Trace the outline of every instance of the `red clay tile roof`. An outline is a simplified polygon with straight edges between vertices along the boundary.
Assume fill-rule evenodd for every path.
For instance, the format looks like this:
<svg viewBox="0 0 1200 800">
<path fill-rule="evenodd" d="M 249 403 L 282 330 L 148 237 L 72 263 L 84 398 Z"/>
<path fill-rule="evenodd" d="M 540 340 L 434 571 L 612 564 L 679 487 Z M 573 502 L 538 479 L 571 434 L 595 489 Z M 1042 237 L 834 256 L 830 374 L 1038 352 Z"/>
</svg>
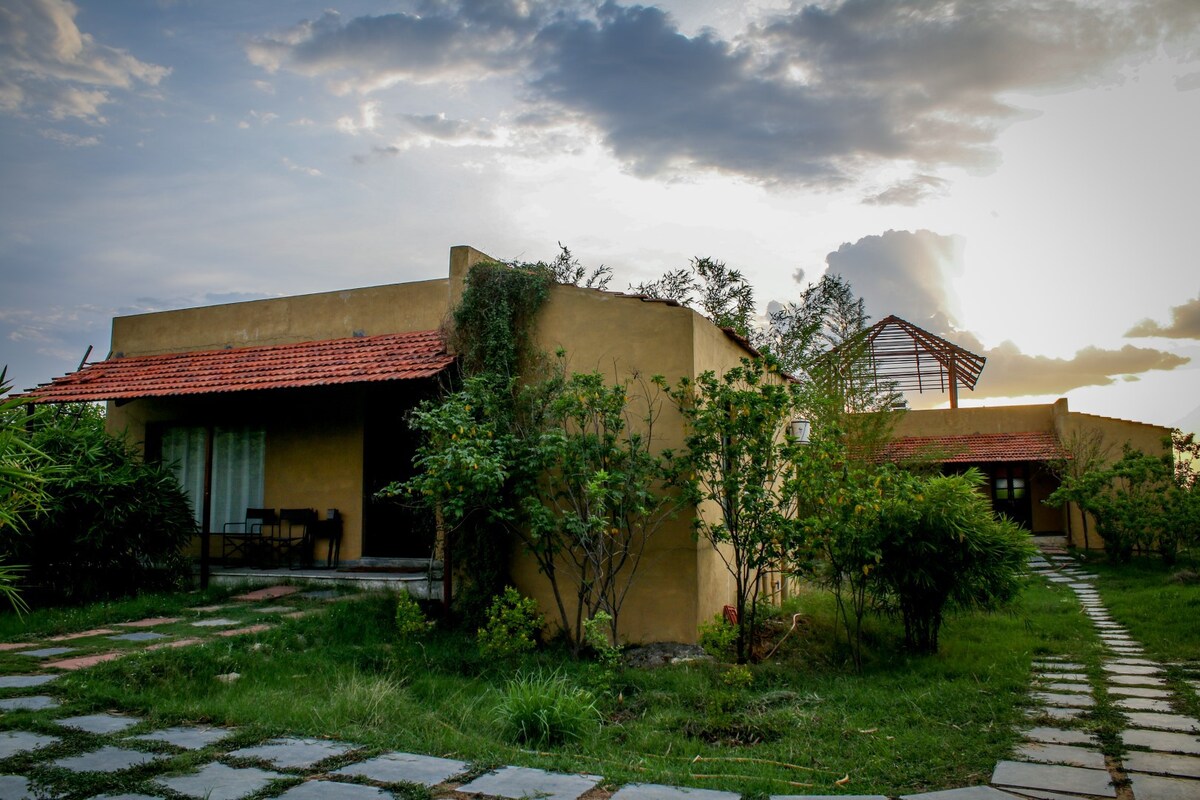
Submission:
<svg viewBox="0 0 1200 800">
<path fill-rule="evenodd" d="M 259 346 L 144 356 L 109 358 L 31 390 L 26 394 L 38 403 L 100 401 L 302 387 L 426 378 L 437 374 L 453 362 L 438 331 L 421 331 L 281 345 Z"/>
<path fill-rule="evenodd" d="M 916 459 L 928 459 L 942 463 L 970 463 L 1055 460 L 1070 457 L 1060 446 L 1051 432 L 1017 432 L 967 435 L 903 437 L 893 440 L 884 451 L 884 460 L 901 462 Z"/>
</svg>

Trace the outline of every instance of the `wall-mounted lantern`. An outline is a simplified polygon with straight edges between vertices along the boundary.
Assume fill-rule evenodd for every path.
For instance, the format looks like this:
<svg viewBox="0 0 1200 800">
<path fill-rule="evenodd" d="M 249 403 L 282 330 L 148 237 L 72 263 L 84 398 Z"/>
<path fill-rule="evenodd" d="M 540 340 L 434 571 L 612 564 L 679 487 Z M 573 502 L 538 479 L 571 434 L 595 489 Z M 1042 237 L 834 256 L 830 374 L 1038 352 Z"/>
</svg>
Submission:
<svg viewBox="0 0 1200 800">
<path fill-rule="evenodd" d="M 807 419 L 798 418 L 793 420 L 789 423 L 788 430 L 789 437 L 798 444 L 808 444 L 809 440 L 811 424 Z"/>
</svg>

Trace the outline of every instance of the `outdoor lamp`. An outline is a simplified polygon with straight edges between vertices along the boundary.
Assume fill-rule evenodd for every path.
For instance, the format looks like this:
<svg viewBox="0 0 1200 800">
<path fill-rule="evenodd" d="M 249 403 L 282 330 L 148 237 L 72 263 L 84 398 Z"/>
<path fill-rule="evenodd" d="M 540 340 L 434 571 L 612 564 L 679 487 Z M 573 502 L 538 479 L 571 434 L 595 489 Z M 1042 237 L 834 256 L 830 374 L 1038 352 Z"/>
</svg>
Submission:
<svg viewBox="0 0 1200 800">
<path fill-rule="evenodd" d="M 789 437 L 799 444 L 808 444 L 811 424 L 807 419 L 798 418 L 793 420 L 789 424 Z"/>
</svg>

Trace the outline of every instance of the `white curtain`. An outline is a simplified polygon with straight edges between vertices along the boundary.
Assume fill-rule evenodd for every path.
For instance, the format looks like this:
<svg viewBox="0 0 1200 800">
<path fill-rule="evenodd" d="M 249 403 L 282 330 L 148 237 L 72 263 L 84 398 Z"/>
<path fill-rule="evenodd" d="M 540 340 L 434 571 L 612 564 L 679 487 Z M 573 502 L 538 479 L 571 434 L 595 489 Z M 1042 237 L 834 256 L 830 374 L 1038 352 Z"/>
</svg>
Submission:
<svg viewBox="0 0 1200 800">
<path fill-rule="evenodd" d="M 263 506 L 265 450 L 265 430 L 259 427 L 215 427 L 213 445 L 211 530 L 219 533 L 227 522 L 244 522 L 246 508 Z M 193 502 L 197 523 L 201 523 L 201 510 L 204 476 L 204 428 L 195 426 L 173 426 L 166 429 L 163 436 L 163 461 L 174 462 L 177 476 Z"/>
<path fill-rule="evenodd" d="M 162 463 L 172 466 L 177 479 L 191 501 L 194 518 L 198 528 L 202 523 L 202 505 L 204 482 L 205 436 L 204 428 L 191 426 L 171 426 L 164 430 L 162 440 Z"/>
</svg>

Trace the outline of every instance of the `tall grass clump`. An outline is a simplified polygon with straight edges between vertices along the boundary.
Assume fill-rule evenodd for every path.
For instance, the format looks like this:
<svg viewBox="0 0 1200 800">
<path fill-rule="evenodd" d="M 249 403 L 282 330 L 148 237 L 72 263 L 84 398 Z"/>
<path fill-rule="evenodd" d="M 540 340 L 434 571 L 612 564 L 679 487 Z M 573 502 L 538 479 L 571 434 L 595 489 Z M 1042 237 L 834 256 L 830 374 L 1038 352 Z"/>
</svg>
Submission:
<svg viewBox="0 0 1200 800">
<path fill-rule="evenodd" d="M 588 691 L 570 683 L 564 675 L 556 672 L 519 675 L 501 690 L 495 713 L 504 740 L 519 744 L 537 746 L 551 746 L 581 742 L 598 727 L 600 716 L 594 696 Z"/>
</svg>

